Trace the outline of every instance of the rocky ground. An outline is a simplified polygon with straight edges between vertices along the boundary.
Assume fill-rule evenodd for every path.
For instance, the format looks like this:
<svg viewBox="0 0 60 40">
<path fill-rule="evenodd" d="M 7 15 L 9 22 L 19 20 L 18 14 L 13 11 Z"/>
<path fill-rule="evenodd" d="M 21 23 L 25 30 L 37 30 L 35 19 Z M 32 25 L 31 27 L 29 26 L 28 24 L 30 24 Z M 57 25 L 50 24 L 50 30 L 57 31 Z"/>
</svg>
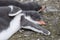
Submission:
<svg viewBox="0 0 60 40">
<path fill-rule="evenodd" d="M 50 31 L 51 33 L 51 35 L 47 36 L 46 36 L 42 34 L 37 33 L 30 30 L 24 30 L 22 29 L 23 32 L 20 31 L 19 33 L 19 31 L 10 38 L 9 40 L 60 40 L 60 12 L 52 12 L 48 13 L 43 13 L 43 19 L 46 21 L 47 25 L 43 26 L 41 27 L 43 27 Z M 44 0 L 39 0 L 41 4 L 43 4 L 49 6 L 50 5 L 56 7 L 58 9 L 60 9 L 60 0 L 48 0 L 42 1 Z"/>
</svg>

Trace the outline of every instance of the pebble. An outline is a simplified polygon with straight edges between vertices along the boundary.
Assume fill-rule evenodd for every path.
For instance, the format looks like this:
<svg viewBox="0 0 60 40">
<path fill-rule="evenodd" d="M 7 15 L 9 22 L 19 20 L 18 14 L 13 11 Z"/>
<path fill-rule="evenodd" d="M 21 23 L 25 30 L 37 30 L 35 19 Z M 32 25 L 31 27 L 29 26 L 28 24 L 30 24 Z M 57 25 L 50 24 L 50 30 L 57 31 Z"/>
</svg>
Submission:
<svg viewBox="0 0 60 40">
<path fill-rule="evenodd" d="M 28 37 L 30 35 L 25 35 L 23 36 Z"/>
<path fill-rule="evenodd" d="M 45 2 L 49 0 L 44 0 Z"/>
<path fill-rule="evenodd" d="M 36 40 L 41 40 L 39 38 Z"/>
<path fill-rule="evenodd" d="M 60 40 L 59 38 L 58 40 Z"/>
<path fill-rule="evenodd" d="M 18 37 L 21 38 L 21 36 Z"/>
<path fill-rule="evenodd" d="M 25 30 L 19 30 L 20 34 L 21 33 Z"/>
<path fill-rule="evenodd" d="M 54 36 L 50 36 L 53 38 L 54 38 Z"/>
</svg>

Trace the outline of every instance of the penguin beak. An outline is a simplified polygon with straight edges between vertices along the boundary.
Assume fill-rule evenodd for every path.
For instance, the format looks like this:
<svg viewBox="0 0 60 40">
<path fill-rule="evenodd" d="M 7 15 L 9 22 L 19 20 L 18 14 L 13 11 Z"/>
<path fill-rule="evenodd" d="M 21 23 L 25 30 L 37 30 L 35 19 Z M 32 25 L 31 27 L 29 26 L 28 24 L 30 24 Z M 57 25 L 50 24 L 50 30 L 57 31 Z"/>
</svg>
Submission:
<svg viewBox="0 0 60 40">
<path fill-rule="evenodd" d="M 36 22 L 38 22 L 38 24 L 42 25 L 46 25 L 45 21 L 41 20 Z"/>
</svg>

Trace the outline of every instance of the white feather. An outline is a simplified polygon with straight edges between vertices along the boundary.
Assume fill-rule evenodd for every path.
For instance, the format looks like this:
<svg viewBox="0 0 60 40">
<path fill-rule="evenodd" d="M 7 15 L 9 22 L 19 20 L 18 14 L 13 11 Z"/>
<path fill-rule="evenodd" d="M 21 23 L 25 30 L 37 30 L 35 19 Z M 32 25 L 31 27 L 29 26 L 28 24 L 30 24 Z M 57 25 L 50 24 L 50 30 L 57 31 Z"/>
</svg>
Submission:
<svg viewBox="0 0 60 40">
<path fill-rule="evenodd" d="M 9 29 L 3 30 L 5 31 L 0 32 L 0 40 L 7 40 L 15 33 L 21 28 L 20 25 L 21 16 L 24 14 L 20 14 L 16 16 L 15 15 L 14 19 L 12 19 L 8 28 Z"/>
<path fill-rule="evenodd" d="M 10 16 L 15 16 L 23 11 L 21 10 L 18 11 L 18 12 L 11 14 L 8 15 Z M 9 5 L 8 7 L 11 8 L 11 13 L 13 10 L 13 5 Z"/>
<path fill-rule="evenodd" d="M 35 23 L 33 24 L 38 24 L 38 22 L 33 20 L 30 16 L 28 16 L 26 17 L 25 15 L 25 19 L 30 20 L 28 21 Z"/>
<path fill-rule="evenodd" d="M 13 7 L 14 6 L 10 5 L 7 7 L 11 8 L 11 13 L 13 11 Z"/>
</svg>

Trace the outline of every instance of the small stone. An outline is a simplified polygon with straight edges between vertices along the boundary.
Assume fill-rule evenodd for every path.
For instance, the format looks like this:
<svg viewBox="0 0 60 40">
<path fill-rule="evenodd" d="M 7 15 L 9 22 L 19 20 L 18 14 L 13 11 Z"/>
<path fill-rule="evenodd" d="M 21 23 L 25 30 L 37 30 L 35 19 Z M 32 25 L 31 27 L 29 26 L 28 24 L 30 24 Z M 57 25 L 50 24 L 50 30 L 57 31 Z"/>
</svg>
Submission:
<svg viewBox="0 0 60 40">
<path fill-rule="evenodd" d="M 23 36 L 28 37 L 30 35 L 25 35 Z"/>
<path fill-rule="evenodd" d="M 53 38 L 54 38 L 54 36 L 50 36 Z"/>
<path fill-rule="evenodd" d="M 40 0 L 35 0 L 38 1 Z"/>
<path fill-rule="evenodd" d="M 49 0 L 45 0 L 43 1 L 47 1 Z"/>
<path fill-rule="evenodd" d="M 18 31 L 22 33 L 24 31 L 25 30 L 20 30 Z"/>
<path fill-rule="evenodd" d="M 41 40 L 39 38 L 36 40 Z"/>
<path fill-rule="evenodd" d="M 51 25 L 53 24 L 48 24 Z"/>
<path fill-rule="evenodd" d="M 22 36 L 17 36 L 20 38 Z"/>
<path fill-rule="evenodd" d="M 58 40 L 60 40 L 59 38 Z"/>
</svg>

